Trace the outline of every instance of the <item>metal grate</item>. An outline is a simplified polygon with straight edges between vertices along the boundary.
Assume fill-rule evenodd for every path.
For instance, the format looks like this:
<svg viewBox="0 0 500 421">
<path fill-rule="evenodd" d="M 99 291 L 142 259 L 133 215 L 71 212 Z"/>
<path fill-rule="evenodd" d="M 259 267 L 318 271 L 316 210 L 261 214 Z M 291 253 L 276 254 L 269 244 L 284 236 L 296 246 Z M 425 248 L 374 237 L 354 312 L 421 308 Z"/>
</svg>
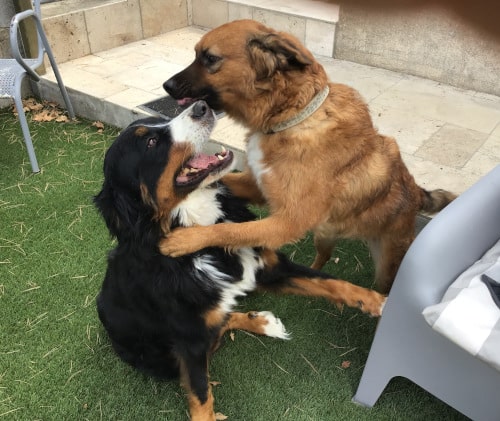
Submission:
<svg viewBox="0 0 500 421">
<path fill-rule="evenodd" d="M 173 118 L 180 114 L 184 109 L 184 107 L 178 106 L 177 101 L 170 96 L 166 96 L 156 100 L 140 105 L 139 108 L 143 109 L 150 112 L 152 111 L 168 118 Z M 218 118 L 222 117 L 223 112 L 220 111 L 215 113 Z"/>
</svg>

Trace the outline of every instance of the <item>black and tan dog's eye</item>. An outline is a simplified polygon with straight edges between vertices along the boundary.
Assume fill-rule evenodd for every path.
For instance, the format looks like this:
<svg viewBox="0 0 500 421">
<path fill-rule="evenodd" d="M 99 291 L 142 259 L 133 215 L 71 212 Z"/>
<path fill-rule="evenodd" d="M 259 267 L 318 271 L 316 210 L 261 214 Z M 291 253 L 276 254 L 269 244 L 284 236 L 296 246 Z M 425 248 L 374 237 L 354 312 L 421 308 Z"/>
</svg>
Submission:
<svg viewBox="0 0 500 421">
<path fill-rule="evenodd" d="M 147 147 L 150 148 L 155 147 L 157 143 L 158 139 L 153 137 L 151 138 L 149 138 L 147 142 Z"/>
</svg>

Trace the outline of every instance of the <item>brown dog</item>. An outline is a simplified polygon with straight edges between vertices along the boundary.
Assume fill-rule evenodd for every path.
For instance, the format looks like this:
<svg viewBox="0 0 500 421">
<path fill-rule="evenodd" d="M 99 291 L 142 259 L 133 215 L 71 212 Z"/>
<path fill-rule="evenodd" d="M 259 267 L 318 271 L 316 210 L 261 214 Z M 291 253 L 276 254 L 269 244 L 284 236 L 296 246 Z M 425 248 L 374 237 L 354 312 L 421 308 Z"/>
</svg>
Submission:
<svg viewBox="0 0 500 421">
<path fill-rule="evenodd" d="M 232 247 L 261 246 L 274 249 L 299 239 L 309 230 L 313 231 L 317 254 L 312 267 L 319 270 L 329 259 L 337 237 L 364 238 L 368 243 L 376 263 L 376 280 L 378 289 L 383 292 L 389 291 L 402 258 L 414 238 L 415 218 L 419 211 L 434 213 L 446 206 L 456 196 L 443 190 L 427 191 L 417 185 L 402 160 L 395 139 L 378 133 L 373 125 L 367 106 L 357 91 L 345 85 L 330 83 L 323 68 L 297 39 L 289 34 L 275 31 L 255 21 L 243 20 L 222 25 L 203 36 L 196 46 L 196 58 L 191 65 L 165 82 L 164 88 L 183 105 L 202 97 L 211 107 L 225 110 L 227 114 L 245 125 L 249 130 L 247 153 L 249 169 L 242 173 L 227 174 L 223 179 L 235 195 L 269 205 L 270 216 L 261 220 L 234 224 L 229 223 L 175 230 L 160 243 L 161 253 L 178 256 L 210 246 Z"/>
</svg>

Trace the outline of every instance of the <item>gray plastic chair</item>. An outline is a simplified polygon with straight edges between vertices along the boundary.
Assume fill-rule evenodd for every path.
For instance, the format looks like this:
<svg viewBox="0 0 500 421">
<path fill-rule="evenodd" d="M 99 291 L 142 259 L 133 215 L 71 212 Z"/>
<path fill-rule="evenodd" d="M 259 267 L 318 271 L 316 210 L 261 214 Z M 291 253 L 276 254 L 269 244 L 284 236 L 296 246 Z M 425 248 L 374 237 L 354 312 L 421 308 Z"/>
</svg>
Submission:
<svg viewBox="0 0 500 421">
<path fill-rule="evenodd" d="M 364 371 L 353 401 L 369 407 L 374 405 L 391 378 L 401 376 L 409 379 L 438 398 L 474 420 L 481 421 L 500 421 L 500 372 L 467 352 L 432 329 L 421 314 L 423 309 L 439 302 L 450 284 L 467 268 L 477 260 L 500 239 L 500 164 L 437 215 L 420 233 L 408 251 L 400 267 L 379 323 Z"/>
<path fill-rule="evenodd" d="M 32 142 L 28 124 L 23 108 L 21 92 L 22 82 L 26 75 L 34 82 L 38 82 L 40 78 L 36 71 L 43 62 L 45 52 L 48 57 L 66 106 L 69 115 L 72 119 L 75 117 L 72 105 L 61 77 L 41 22 L 40 0 L 32 0 L 32 10 L 27 10 L 17 14 L 12 18 L 10 28 L 10 36 L 11 52 L 14 59 L 0 59 L 0 97 L 9 97 L 13 99 L 17 109 L 22 130 L 31 165 L 33 172 L 36 173 L 40 171 Z M 35 24 L 37 35 L 38 52 L 36 58 L 25 58 L 21 52 L 18 42 L 19 28 L 19 24 L 23 19 L 31 18 Z"/>
</svg>

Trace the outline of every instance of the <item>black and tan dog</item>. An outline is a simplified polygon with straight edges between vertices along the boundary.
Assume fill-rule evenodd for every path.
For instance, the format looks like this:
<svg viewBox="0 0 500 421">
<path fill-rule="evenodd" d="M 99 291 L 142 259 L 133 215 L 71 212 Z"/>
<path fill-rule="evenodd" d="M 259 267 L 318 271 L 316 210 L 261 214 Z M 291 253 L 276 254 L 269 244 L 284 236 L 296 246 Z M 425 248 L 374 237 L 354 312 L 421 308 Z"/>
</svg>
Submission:
<svg viewBox="0 0 500 421">
<path fill-rule="evenodd" d="M 248 170 L 239 174 L 229 174 L 223 178 L 234 194 L 257 203 L 269 203 L 270 216 L 259 221 L 188 228 L 172 232 L 161 244 L 162 253 L 178 256 L 210 246 L 232 247 L 261 246 L 273 249 L 301 238 L 309 230 L 314 231 L 317 254 L 312 267 L 319 270 L 330 257 L 337 237 L 363 238 L 368 242 L 376 265 L 376 278 L 378 289 L 386 293 L 390 288 L 401 260 L 414 237 L 415 219 L 418 212 L 435 213 L 456 197 L 451 193 L 441 190 L 427 191 L 417 185 L 401 158 L 398 146 L 393 138 L 379 134 L 373 125 L 367 106 L 359 94 L 348 86 L 329 82 L 323 68 L 300 42 L 289 34 L 275 31 L 255 21 L 243 20 L 222 25 L 203 36 L 196 46 L 196 58 L 191 65 L 165 82 L 164 87 L 182 106 L 202 97 L 211 107 L 222 109 L 249 129 L 247 149 Z"/>
<path fill-rule="evenodd" d="M 122 131 L 105 156 L 103 188 L 94 200 L 112 235 L 117 238 L 118 246 L 110 253 L 104 282 L 97 300 L 98 313 L 118 355 L 132 366 L 158 377 L 179 376 L 188 391 L 189 409 L 193 420 L 214 420 L 213 399 L 208 379 L 208 358 L 217 346 L 220 338 L 228 329 L 243 329 L 259 334 L 280 338 L 288 338 L 283 324 L 270 312 L 237 313 L 232 311 L 238 297 L 258 288 L 281 293 L 323 297 L 334 303 L 357 307 L 373 316 L 380 315 L 384 301 L 382 295 L 291 262 L 281 254 L 262 248 L 241 248 L 230 252 L 222 248 L 207 248 L 179 258 L 164 256 L 158 250 L 159 239 L 175 228 L 197 225 L 208 226 L 219 223 L 239 223 L 254 220 L 254 215 L 247 209 L 245 200 L 237 198 L 218 180 L 232 168 L 233 155 L 229 150 L 211 156 L 200 153 L 202 144 L 207 140 L 214 123 L 213 111 L 202 101 L 198 101 L 171 122 L 156 117 L 138 121 Z"/>
</svg>

